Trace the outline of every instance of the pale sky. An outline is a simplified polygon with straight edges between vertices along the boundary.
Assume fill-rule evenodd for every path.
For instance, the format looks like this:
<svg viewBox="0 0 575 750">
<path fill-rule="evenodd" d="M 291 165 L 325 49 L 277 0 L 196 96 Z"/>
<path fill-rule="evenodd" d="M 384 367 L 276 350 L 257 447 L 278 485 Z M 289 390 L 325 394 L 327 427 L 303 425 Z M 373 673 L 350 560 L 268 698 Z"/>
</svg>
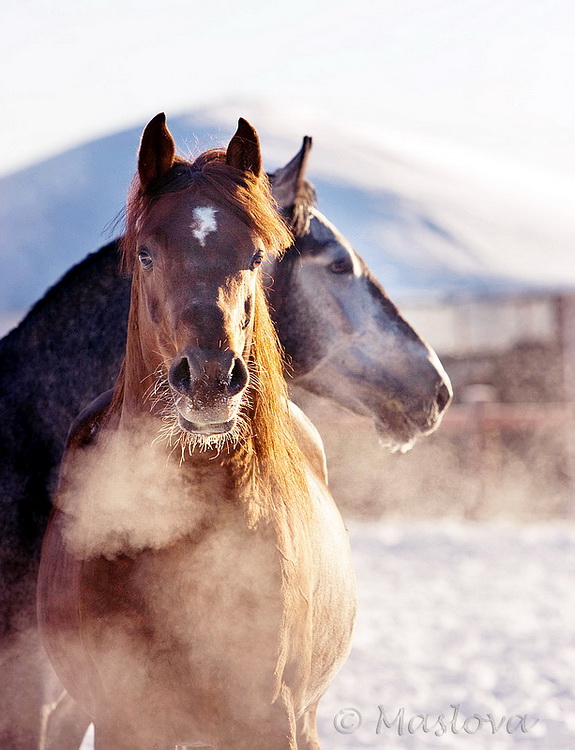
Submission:
<svg viewBox="0 0 575 750">
<path fill-rule="evenodd" d="M 285 117 L 296 117 L 299 104 L 316 109 L 339 122 L 372 130 L 389 127 L 451 143 L 565 176 L 575 176 L 575 0 L 291 0 L 285 3 L 255 0 L 37 0 L 0 0 L 0 136 L 0 175 L 88 140 L 145 121 L 162 109 L 170 115 L 230 99 L 270 101 L 285 108 Z"/>
</svg>

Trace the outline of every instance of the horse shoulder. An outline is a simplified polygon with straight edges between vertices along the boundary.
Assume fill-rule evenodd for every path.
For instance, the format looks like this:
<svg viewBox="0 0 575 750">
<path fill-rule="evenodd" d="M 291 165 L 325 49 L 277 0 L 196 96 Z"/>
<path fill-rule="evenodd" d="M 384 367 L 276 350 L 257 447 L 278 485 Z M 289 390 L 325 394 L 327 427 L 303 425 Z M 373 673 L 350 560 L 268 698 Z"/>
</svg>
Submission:
<svg viewBox="0 0 575 750">
<path fill-rule="evenodd" d="M 318 430 L 300 408 L 293 402 L 289 400 L 290 415 L 292 419 L 292 425 L 297 442 L 301 450 L 315 473 L 326 485 L 328 481 L 326 456 L 322 440 Z"/>
</svg>

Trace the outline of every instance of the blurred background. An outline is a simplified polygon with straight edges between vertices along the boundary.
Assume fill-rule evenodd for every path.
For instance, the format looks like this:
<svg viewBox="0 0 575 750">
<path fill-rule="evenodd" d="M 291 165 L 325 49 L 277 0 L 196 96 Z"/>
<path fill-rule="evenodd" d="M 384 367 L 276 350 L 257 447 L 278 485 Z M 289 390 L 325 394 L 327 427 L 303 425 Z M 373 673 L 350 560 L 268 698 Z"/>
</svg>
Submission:
<svg viewBox="0 0 575 750">
<path fill-rule="evenodd" d="M 381 449 L 370 424 L 317 400 L 304 403 L 325 439 L 333 491 L 351 531 L 358 574 L 360 612 L 352 656 L 322 705 L 319 724 L 329 747 L 459 748 L 463 736 L 376 736 L 377 704 L 437 714 L 457 702 L 466 712 L 530 713 L 541 720 L 532 732 L 488 736 L 489 748 L 571 749 L 575 728 L 574 552 L 575 478 L 575 99 L 573 95 L 575 8 L 572 0 L 294 0 L 287 4 L 246 0 L 137 0 L 6 0 L 0 4 L 0 261 L 0 332 L 6 333 L 68 268 L 115 236 L 143 124 L 163 110 L 183 152 L 225 144 L 243 115 L 259 129 L 268 172 L 286 163 L 299 149 L 304 134 L 315 139 L 307 174 L 317 189 L 320 210 L 347 236 L 405 315 L 437 351 L 453 381 L 456 396 L 439 430 L 402 456 Z M 334 728 L 333 715 L 348 705 L 359 707 L 365 719 L 359 733 L 343 734 Z M 465 737 L 465 748 L 485 748 L 485 736 Z"/>
</svg>

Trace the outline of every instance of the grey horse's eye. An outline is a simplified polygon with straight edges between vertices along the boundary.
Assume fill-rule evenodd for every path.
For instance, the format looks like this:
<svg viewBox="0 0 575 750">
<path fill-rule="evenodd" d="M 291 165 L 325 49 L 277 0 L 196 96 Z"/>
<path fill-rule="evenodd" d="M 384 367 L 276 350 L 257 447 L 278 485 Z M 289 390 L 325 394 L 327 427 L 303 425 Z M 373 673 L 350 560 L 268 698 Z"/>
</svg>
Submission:
<svg viewBox="0 0 575 750">
<path fill-rule="evenodd" d="M 147 270 L 153 268 L 153 259 L 148 251 L 144 249 L 140 249 L 138 253 L 138 259 L 141 264 L 143 268 Z"/>
<path fill-rule="evenodd" d="M 334 261 L 328 265 L 328 270 L 333 273 L 338 274 L 353 274 L 353 265 L 350 259 L 346 257 Z"/>
</svg>

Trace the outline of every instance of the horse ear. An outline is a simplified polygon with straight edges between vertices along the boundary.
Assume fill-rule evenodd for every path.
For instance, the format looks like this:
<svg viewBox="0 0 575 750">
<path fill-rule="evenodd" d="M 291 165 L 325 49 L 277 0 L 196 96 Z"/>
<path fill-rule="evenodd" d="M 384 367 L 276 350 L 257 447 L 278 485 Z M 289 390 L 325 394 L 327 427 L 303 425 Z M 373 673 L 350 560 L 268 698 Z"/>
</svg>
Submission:
<svg viewBox="0 0 575 750">
<path fill-rule="evenodd" d="M 280 209 L 287 210 L 296 203 L 296 199 L 304 184 L 308 158 L 312 145 L 312 137 L 305 136 L 300 150 L 292 160 L 286 165 L 270 175 L 270 180 L 272 188 L 272 194 Z"/>
<path fill-rule="evenodd" d="M 142 190 L 145 191 L 150 184 L 162 176 L 173 166 L 175 159 L 175 143 L 171 134 L 167 127 L 165 113 L 160 113 L 151 120 L 143 131 L 138 156 L 138 171 Z"/>
<path fill-rule="evenodd" d="M 259 138 L 256 131 L 251 124 L 242 118 L 239 118 L 237 130 L 230 142 L 227 149 L 226 158 L 226 163 L 245 172 L 251 172 L 256 176 L 260 176 L 262 169 L 262 159 Z"/>
</svg>

